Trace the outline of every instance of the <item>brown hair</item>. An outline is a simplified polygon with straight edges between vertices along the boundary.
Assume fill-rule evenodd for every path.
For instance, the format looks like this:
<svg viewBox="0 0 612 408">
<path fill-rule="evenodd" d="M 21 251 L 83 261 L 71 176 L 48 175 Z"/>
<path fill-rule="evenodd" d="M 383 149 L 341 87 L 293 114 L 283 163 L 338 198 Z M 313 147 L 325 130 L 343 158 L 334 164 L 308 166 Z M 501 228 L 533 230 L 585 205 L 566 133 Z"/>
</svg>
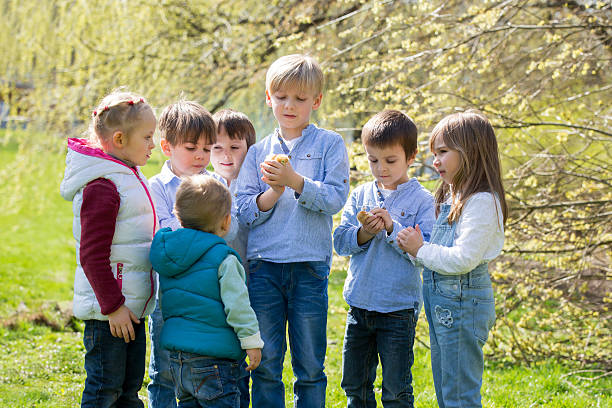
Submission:
<svg viewBox="0 0 612 408">
<path fill-rule="evenodd" d="M 203 137 L 206 144 L 213 144 L 216 140 L 216 126 L 211 115 L 203 106 L 196 102 L 192 101 L 179 100 L 179 101 L 164 108 L 159 118 L 158 127 L 162 138 L 166 140 L 173 146 L 185 143 L 196 143 Z"/>
<path fill-rule="evenodd" d="M 474 110 L 452 114 L 442 119 L 433 129 L 429 142 L 430 149 L 433 153 L 436 140 L 441 137 L 447 148 L 457 151 L 460 157 L 460 165 L 452 183 L 452 205 L 448 220 L 449 224 L 459 220 L 464 205 L 471 196 L 479 192 L 487 192 L 494 193 L 500 201 L 503 218 L 505 224 L 508 212 L 504 189 L 501 177 L 501 169 L 497 142 L 492 125 L 485 116 Z M 442 181 L 435 194 L 436 214 L 439 214 L 439 205 L 445 201 L 451 191 L 449 184 Z"/>
<path fill-rule="evenodd" d="M 121 131 L 129 138 L 130 133 L 138 124 L 144 111 L 152 109 L 143 97 L 135 93 L 120 88 L 113 91 L 108 95 L 104 97 L 92 113 L 92 120 L 89 127 L 89 136 L 92 143 L 99 146 L 110 141 L 113 134 L 117 131 Z"/>
<path fill-rule="evenodd" d="M 401 145 L 406 155 L 406 159 L 410 159 L 414 155 L 417 150 L 417 141 L 418 131 L 416 126 L 409 116 L 398 110 L 384 110 L 371 118 L 364 126 L 362 130 L 361 139 L 363 144 L 381 148 L 392 146 L 397 144 Z"/>
<path fill-rule="evenodd" d="M 225 129 L 230 139 L 235 140 L 246 140 L 247 149 L 256 142 L 256 133 L 253 125 L 246 114 L 230 109 L 224 109 L 214 113 L 213 118 L 217 125 L 217 132 L 221 132 L 221 129 Z"/>
<path fill-rule="evenodd" d="M 278 58 L 269 68 L 266 75 L 266 89 L 272 92 L 289 87 L 295 87 L 301 92 L 309 91 L 314 93 L 315 98 L 321 93 L 323 88 L 324 75 L 319 65 L 315 59 L 307 55 L 297 54 L 292 54 Z"/>
<path fill-rule="evenodd" d="M 195 175 L 183 178 L 177 191 L 174 212 L 177 218 L 183 227 L 201 230 L 201 231 L 213 233 L 219 224 L 231 211 L 231 195 L 228 189 L 222 183 L 210 176 L 206 175 Z"/>
</svg>

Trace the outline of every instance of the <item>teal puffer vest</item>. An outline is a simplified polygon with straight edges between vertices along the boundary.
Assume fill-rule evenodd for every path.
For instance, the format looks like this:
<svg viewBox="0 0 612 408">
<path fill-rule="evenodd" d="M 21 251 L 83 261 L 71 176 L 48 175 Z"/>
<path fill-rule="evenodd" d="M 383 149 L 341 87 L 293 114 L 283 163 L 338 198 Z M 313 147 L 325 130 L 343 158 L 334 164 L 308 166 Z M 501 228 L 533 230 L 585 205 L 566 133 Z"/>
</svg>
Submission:
<svg viewBox="0 0 612 408">
<path fill-rule="evenodd" d="M 226 244 L 222 238 L 212 234 L 192 229 L 181 229 L 173 231 L 169 228 L 164 228 L 155 235 L 151 248 L 150 258 L 154 269 L 158 272 L 161 294 L 161 306 L 164 322 L 161 337 L 161 346 L 169 350 L 189 352 L 212 357 L 240 360 L 245 356 L 237 336 L 233 328 L 227 324 L 223 303 L 221 299 L 218 277 L 218 267 L 228 255 L 232 254 L 240 259 L 238 254 Z"/>
</svg>

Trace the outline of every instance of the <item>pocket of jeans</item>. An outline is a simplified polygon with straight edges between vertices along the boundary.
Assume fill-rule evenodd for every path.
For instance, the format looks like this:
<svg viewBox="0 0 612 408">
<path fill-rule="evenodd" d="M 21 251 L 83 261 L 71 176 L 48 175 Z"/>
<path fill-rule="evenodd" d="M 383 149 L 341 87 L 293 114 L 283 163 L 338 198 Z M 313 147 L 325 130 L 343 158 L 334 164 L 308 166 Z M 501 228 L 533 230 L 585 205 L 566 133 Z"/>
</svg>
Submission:
<svg viewBox="0 0 612 408">
<path fill-rule="evenodd" d="M 306 268 L 311 275 L 316 278 L 322 281 L 327 279 L 329 275 L 329 265 L 325 262 L 320 261 L 316 262 L 308 262 Z"/>
<path fill-rule="evenodd" d="M 248 263 L 248 271 L 249 275 L 255 273 L 260 269 L 263 262 L 258 260 L 249 260 Z"/>
<path fill-rule="evenodd" d="M 436 290 L 440 295 L 449 299 L 455 300 L 459 300 L 461 297 L 461 290 L 462 292 L 461 284 L 461 280 L 453 278 L 451 279 L 441 279 L 435 281 L 435 286 Z"/>
<path fill-rule="evenodd" d="M 211 365 L 213 366 L 195 367 L 191 367 L 191 372 L 195 398 L 200 399 L 210 400 L 220 396 L 223 392 L 223 387 L 219 373 L 218 365 Z"/>
<path fill-rule="evenodd" d="M 473 309 L 473 314 L 474 334 L 478 340 L 483 344 L 488 340 L 488 335 L 494 324 L 496 319 L 494 299 L 473 299 L 474 306 Z"/>
</svg>

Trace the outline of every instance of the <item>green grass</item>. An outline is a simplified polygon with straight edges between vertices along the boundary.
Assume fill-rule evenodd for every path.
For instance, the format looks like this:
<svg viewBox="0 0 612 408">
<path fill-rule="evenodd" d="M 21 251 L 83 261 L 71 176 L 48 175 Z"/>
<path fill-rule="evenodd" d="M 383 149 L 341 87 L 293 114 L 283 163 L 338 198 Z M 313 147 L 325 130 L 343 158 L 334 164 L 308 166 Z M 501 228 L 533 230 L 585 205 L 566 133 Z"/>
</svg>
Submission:
<svg viewBox="0 0 612 408">
<path fill-rule="evenodd" d="M 66 321 L 65 311 L 71 299 L 75 252 L 71 229 L 72 218 L 71 205 L 59 196 L 59 185 L 64 169 L 64 156 L 38 147 L 40 154 L 21 155 L 15 142 L 0 144 L 0 177 L 3 181 L 0 191 L 4 199 L 0 220 L 0 281 L 0 407 L 70 407 L 79 405 L 85 374 L 83 367 L 82 324 L 78 323 L 61 328 Z M 579 369 L 553 361 L 547 361 L 542 364 L 526 367 L 487 362 L 483 388 L 484 407 L 612 407 L 611 377 L 589 380 L 567 374 Z M 337 257 L 330 279 L 329 293 L 328 346 L 326 365 L 328 380 L 327 407 L 342 407 L 346 402 L 340 386 L 342 341 L 347 307 L 341 295 L 347 261 Z M 426 322 L 422 314 L 417 331 L 418 342 L 415 347 L 414 384 L 417 408 L 436 407 L 428 350 L 421 342 L 427 343 Z M 284 373 L 287 405 L 292 407 L 292 372 L 287 354 Z M 143 171 L 149 177 L 157 173 L 164 159 L 158 149 Z M 375 384 L 377 397 L 381 394 L 380 370 Z M 594 377 L 599 373 L 586 373 L 580 375 Z M 141 395 L 144 401 L 147 394 L 142 388 Z"/>
</svg>

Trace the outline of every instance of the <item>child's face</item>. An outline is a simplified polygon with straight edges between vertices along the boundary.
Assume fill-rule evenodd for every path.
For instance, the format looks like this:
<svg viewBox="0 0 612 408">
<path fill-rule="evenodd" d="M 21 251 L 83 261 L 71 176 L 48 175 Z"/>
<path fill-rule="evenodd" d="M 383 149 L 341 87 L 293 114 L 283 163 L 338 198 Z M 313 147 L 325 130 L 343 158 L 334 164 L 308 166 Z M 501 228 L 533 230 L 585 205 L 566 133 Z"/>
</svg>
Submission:
<svg viewBox="0 0 612 408">
<path fill-rule="evenodd" d="M 433 150 L 434 159 L 433 164 L 436 169 L 439 173 L 442 180 L 448 184 L 452 184 L 455 176 L 460 168 L 461 161 L 459 152 L 451 149 L 446 146 L 442 137 L 437 137 L 434 143 Z"/>
<path fill-rule="evenodd" d="M 217 141 L 212 147 L 210 158 L 213 167 L 216 173 L 220 175 L 229 183 L 237 177 L 247 152 L 247 143 L 245 139 L 231 139 L 223 126 L 217 134 Z"/>
<path fill-rule="evenodd" d="M 390 190 L 396 190 L 397 186 L 408 181 L 407 171 L 410 165 L 414 160 L 414 155 L 410 158 L 406 160 L 406 155 L 404 150 L 400 144 L 388 146 L 382 148 L 368 145 L 364 145 L 369 164 L 372 174 L 382 188 Z"/>
<path fill-rule="evenodd" d="M 281 89 L 274 91 L 266 90 L 266 104 L 271 107 L 274 115 L 278 122 L 283 137 L 290 140 L 301 136 L 302 130 L 309 124 L 311 112 L 320 106 L 322 98 L 322 94 L 316 95 L 310 91 L 300 92 L 296 89 L 289 87 L 285 89 Z"/>
<path fill-rule="evenodd" d="M 150 157 L 152 149 L 155 147 L 153 136 L 156 126 L 156 118 L 151 110 L 145 110 L 142 114 L 140 123 L 136 126 L 128 136 L 124 145 L 118 150 L 114 152 L 119 158 L 130 162 L 137 166 L 144 166 Z"/>
<path fill-rule="evenodd" d="M 200 137 L 196 143 L 186 142 L 188 143 L 180 143 L 174 146 L 162 138 L 161 146 L 165 155 L 169 157 L 172 170 L 177 177 L 189 176 L 201 173 L 209 163 L 210 157 L 211 145 L 205 143 L 205 137 Z"/>
</svg>

